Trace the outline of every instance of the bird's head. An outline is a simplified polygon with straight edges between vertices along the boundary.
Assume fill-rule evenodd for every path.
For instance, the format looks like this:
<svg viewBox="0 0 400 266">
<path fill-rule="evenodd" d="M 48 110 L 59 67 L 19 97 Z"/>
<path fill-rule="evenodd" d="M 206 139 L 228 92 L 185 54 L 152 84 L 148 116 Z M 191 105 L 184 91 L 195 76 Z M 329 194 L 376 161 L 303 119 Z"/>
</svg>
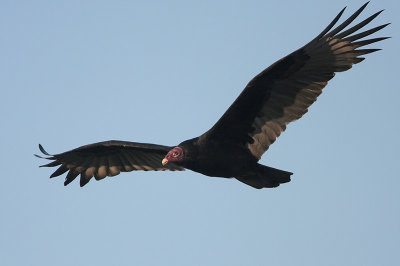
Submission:
<svg viewBox="0 0 400 266">
<path fill-rule="evenodd" d="M 184 152 L 182 148 L 178 146 L 176 147 L 175 147 L 169 151 L 162 161 L 162 165 L 165 165 L 170 162 L 178 162 L 182 160 L 184 156 Z"/>
</svg>

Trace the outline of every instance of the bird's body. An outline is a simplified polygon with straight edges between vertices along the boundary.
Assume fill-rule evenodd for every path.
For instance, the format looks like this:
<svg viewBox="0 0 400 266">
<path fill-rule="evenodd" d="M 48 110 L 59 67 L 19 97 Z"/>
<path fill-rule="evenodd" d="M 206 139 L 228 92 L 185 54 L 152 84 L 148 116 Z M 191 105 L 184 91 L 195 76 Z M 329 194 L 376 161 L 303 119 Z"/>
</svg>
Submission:
<svg viewBox="0 0 400 266">
<path fill-rule="evenodd" d="M 230 145 L 230 143 L 219 142 L 211 140 L 212 141 L 203 140 L 200 138 L 195 138 L 181 143 L 178 146 L 186 148 L 185 150 L 191 150 L 188 159 L 181 163 L 177 162 L 178 165 L 181 165 L 186 168 L 203 174 L 208 176 L 223 177 L 234 177 L 245 169 L 257 163 L 257 160 L 249 154 L 246 156 L 237 156 L 237 154 L 244 154 L 249 153 L 248 150 L 241 146 L 237 145 Z"/>
<path fill-rule="evenodd" d="M 386 37 L 359 40 L 382 29 L 389 24 L 382 25 L 360 33 L 356 33 L 382 12 L 378 12 L 345 31 L 344 29 L 363 11 L 367 4 L 365 4 L 344 22 L 332 30 L 342 14 L 344 8 L 320 34 L 306 45 L 278 61 L 252 79 L 240 95 L 213 127 L 199 137 L 187 140 L 174 147 L 122 141 L 108 141 L 88 145 L 56 155 L 50 155 L 39 145 L 40 149 L 52 162 L 44 166 L 60 166 L 50 177 L 54 177 L 68 172 L 64 185 L 67 185 L 79 175 L 81 186 L 86 185 L 93 176 L 98 180 L 124 172 L 136 170 L 168 170 L 177 171 L 187 169 L 214 177 L 234 178 L 255 188 L 275 187 L 290 181 L 292 173 L 265 166 L 258 163 L 261 157 L 286 128 L 287 124 L 296 120 L 304 115 L 336 72 L 345 71 L 365 59 L 359 56 L 374 52 L 380 49 L 358 49 L 362 47 L 386 39 Z"/>
</svg>

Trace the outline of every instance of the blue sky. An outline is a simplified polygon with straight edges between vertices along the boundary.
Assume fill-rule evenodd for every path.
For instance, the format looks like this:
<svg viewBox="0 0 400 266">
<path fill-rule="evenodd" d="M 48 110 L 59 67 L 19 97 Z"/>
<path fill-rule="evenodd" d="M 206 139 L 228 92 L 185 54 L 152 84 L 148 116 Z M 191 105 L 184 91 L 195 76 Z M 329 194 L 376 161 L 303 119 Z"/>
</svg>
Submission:
<svg viewBox="0 0 400 266">
<path fill-rule="evenodd" d="M 0 180 L 0 255 L 3 265 L 395 265 L 399 263 L 398 250 L 400 243 L 399 171 L 400 95 L 398 85 L 399 3 L 393 0 L 372 1 L 362 15 L 363 19 L 381 9 L 386 9 L 368 28 L 390 22 L 390 26 L 374 36 L 390 36 L 394 38 L 371 46 L 384 50 L 367 56 L 367 60 L 344 73 L 337 74 L 304 118 L 292 124 L 262 158 L 261 163 L 294 172 L 292 181 L 275 189 L 256 190 L 237 181 L 206 177 L 190 171 L 177 173 L 157 172 L 130 172 L 98 182 L 92 181 L 82 189 L 76 181 L 64 188 L 62 177 L 49 180 L 52 169 L 37 168 L 43 161 L 33 157 L 39 142 L 51 153 L 59 153 L 85 144 L 112 139 L 172 145 L 201 134 L 213 125 L 239 94 L 250 79 L 275 61 L 305 44 L 319 33 L 345 5 L 347 17 L 362 5 L 364 1 L 39 1 L 5 1 L 0 2 L 0 75 L 2 102 L 0 106 L 2 174 Z"/>
</svg>

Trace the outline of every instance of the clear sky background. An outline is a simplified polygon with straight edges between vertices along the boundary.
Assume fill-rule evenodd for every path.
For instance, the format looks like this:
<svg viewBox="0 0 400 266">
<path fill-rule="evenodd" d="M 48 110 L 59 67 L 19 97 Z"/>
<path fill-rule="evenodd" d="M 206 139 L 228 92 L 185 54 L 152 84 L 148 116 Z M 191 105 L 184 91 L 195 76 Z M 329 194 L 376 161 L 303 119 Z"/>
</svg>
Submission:
<svg viewBox="0 0 400 266">
<path fill-rule="evenodd" d="M 399 167 L 400 163 L 399 46 L 399 3 L 394 0 L 372 1 L 360 17 L 365 18 L 381 9 L 386 9 L 368 28 L 390 22 L 394 23 L 374 36 L 390 36 L 394 38 L 370 46 L 384 50 L 367 56 L 366 60 L 349 71 L 337 74 L 304 118 L 288 126 L 287 130 L 261 159 L 261 163 L 293 172 L 292 181 L 275 189 L 256 190 L 235 180 L 212 178 L 193 172 L 131 172 L 97 182 L 93 180 L 82 189 L 76 180 L 67 187 L 63 186 L 64 177 L 48 178 L 55 169 L 38 168 L 44 161 L 34 157 L 40 142 L 51 153 L 58 153 L 86 144 L 113 139 L 172 145 L 201 134 L 211 127 L 236 98 L 250 79 L 272 63 L 310 41 L 347 5 L 346 18 L 362 5 L 364 1 L 109 1 L 15 1 L 1 0 L 0 7 L 1 162 L 0 195 L 0 265 L 319 265 L 399 265 L 400 227 Z"/>
</svg>

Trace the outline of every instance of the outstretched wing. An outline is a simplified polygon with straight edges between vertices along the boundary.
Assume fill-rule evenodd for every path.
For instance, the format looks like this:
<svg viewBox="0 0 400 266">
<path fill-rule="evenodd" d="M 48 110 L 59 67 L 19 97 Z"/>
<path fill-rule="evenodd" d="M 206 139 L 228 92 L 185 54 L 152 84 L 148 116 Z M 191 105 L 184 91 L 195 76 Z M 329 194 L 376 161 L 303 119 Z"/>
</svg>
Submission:
<svg viewBox="0 0 400 266">
<path fill-rule="evenodd" d="M 344 8 L 327 27 L 323 32 L 305 46 L 278 61 L 251 80 L 241 94 L 219 120 L 204 136 L 208 139 L 238 143 L 247 147 L 253 156 L 260 160 L 262 155 L 285 129 L 287 124 L 300 118 L 306 113 L 311 105 L 321 93 L 329 80 L 338 72 L 345 71 L 351 68 L 353 64 L 361 62 L 364 58 L 360 56 L 374 52 L 380 49 L 359 49 L 360 47 L 386 39 L 387 37 L 370 39 L 358 41 L 360 39 L 378 31 L 389 24 L 382 25 L 359 33 L 355 33 L 366 25 L 383 11 L 380 11 L 347 30 L 343 30 L 363 11 L 368 3 L 366 3 L 344 22 L 332 30 L 344 11 Z"/>
<path fill-rule="evenodd" d="M 35 156 L 54 161 L 40 167 L 47 167 L 60 166 L 49 178 L 61 175 L 69 171 L 65 179 L 64 185 L 67 185 L 75 179 L 79 174 L 81 175 L 80 182 L 81 187 L 88 183 L 93 176 L 99 181 L 107 176 L 113 176 L 117 175 L 121 172 L 129 172 L 134 170 L 157 171 L 166 171 L 164 170 L 179 171 L 184 169 L 172 163 L 164 166 L 160 163 L 164 157 L 172 147 L 159 145 L 119 141 L 112 140 L 83 146 L 60 154 L 51 155 L 46 152 L 39 143 L 39 148 L 43 154 L 50 157 Z"/>
</svg>

